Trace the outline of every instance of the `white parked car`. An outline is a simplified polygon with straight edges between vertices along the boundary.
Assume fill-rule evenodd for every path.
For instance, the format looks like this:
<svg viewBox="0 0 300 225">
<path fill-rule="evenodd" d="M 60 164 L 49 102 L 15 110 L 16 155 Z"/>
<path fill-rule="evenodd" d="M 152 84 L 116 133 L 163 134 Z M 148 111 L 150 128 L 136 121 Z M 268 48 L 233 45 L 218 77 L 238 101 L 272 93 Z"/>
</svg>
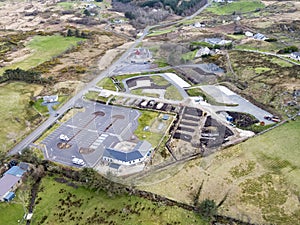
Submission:
<svg viewBox="0 0 300 225">
<path fill-rule="evenodd" d="M 84 166 L 85 164 L 83 160 L 78 158 L 73 158 L 72 161 L 72 163 L 77 165 Z"/>
</svg>

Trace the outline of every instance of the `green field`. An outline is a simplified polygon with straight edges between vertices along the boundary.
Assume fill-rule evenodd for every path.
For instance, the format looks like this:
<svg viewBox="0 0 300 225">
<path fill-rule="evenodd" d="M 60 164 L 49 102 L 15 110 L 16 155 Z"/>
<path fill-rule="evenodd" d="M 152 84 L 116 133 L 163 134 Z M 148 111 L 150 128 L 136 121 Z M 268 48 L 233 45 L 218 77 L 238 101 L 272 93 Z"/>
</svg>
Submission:
<svg viewBox="0 0 300 225">
<path fill-rule="evenodd" d="M 183 100 L 183 98 L 179 91 L 178 90 L 175 86 L 171 85 L 172 86 L 167 87 L 164 97 L 167 99 L 176 100 L 181 101 L 179 100 Z"/>
<path fill-rule="evenodd" d="M 231 3 L 228 3 L 224 5 L 217 3 L 213 3 L 211 7 L 207 8 L 207 11 L 211 12 L 218 15 L 228 15 L 234 13 L 234 12 L 238 13 L 244 13 L 254 11 L 257 9 L 264 8 L 264 4 L 259 1 L 255 0 L 241 0 L 239 1 L 235 1 Z"/>
<path fill-rule="evenodd" d="M 0 69 L 0 75 L 7 69 L 14 69 L 18 67 L 24 70 L 27 70 L 36 66 L 44 62 L 49 60 L 53 57 L 58 55 L 69 49 L 73 46 L 76 46 L 78 42 L 84 40 L 84 39 L 73 37 L 64 37 L 60 35 L 54 35 L 52 36 L 35 36 L 31 41 L 27 42 L 29 43 L 25 46 L 30 49 L 32 53 L 31 53 L 23 60 L 19 62 L 13 63 L 12 65 L 4 67 Z"/>
<path fill-rule="evenodd" d="M 14 143 L 14 140 L 19 141 L 22 136 L 29 132 L 26 128 L 32 123 L 31 118 L 37 115 L 37 113 L 29 104 L 31 97 L 37 96 L 40 92 L 42 90 L 42 86 L 38 85 L 22 83 L 23 82 L 13 82 L 6 84 L 2 84 L 0 90 L 0 107 L 1 117 L 0 121 L 1 125 L 0 140 L 0 151 L 6 151 L 11 148 Z"/>
<path fill-rule="evenodd" d="M 118 196 L 108 196 L 104 191 L 95 192 L 82 187 L 72 187 L 66 184 L 58 183 L 51 177 L 46 177 L 42 179 L 41 187 L 42 191 L 38 195 L 33 218 L 31 224 L 52 224 L 50 225 L 63 224 L 67 225 L 76 224 L 118 224 L 127 225 L 142 224 L 146 225 L 155 224 L 184 224 L 188 225 L 197 224 L 205 224 L 197 215 L 192 212 L 176 207 L 169 207 L 137 197 L 124 195 Z"/>
<path fill-rule="evenodd" d="M 105 78 L 103 79 L 97 83 L 98 88 L 99 87 L 103 87 L 101 88 L 114 91 L 116 91 L 116 88 L 113 82 L 110 78 Z"/>
<path fill-rule="evenodd" d="M 15 199 L 13 202 L 9 203 L 0 203 L 0 218 L 1 216 L 0 224 L 3 225 L 14 225 L 18 224 L 18 220 L 20 220 L 21 221 L 24 215 L 24 211 L 23 207 L 21 203 L 16 203 Z"/>
</svg>

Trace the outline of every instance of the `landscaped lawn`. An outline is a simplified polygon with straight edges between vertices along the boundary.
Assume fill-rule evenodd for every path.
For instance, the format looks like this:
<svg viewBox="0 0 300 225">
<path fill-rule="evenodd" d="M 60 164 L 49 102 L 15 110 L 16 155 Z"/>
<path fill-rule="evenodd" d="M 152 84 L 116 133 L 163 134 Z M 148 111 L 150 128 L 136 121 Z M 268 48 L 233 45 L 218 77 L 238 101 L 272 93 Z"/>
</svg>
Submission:
<svg viewBox="0 0 300 225">
<path fill-rule="evenodd" d="M 218 15 L 227 15 L 231 14 L 235 12 L 246 13 L 246 12 L 255 11 L 255 10 L 260 8 L 264 8 L 264 4 L 259 1 L 255 0 L 241 0 L 239 1 L 235 1 L 231 3 L 228 3 L 224 5 L 217 3 L 213 3 L 211 7 L 207 8 L 208 11 Z"/>
<path fill-rule="evenodd" d="M 34 215 L 31 224 L 36 225 L 42 221 L 46 224 L 56 225 L 57 224 L 63 224 L 67 225 L 72 224 L 118 224 L 127 225 L 141 224 L 145 225 L 156 224 L 158 225 L 172 223 L 191 225 L 205 224 L 200 217 L 192 212 L 176 207 L 169 207 L 137 197 L 124 195 L 118 196 L 108 196 L 104 191 L 95 192 L 80 186 L 75 188 L 68 185 L 56 182 L 53 177 L 46 177 L 42 179 L 41 187 L 42 191 L 38 195 L 38 202 L 34 210 Z"/>
<path fill-rule="evenodd" d="M 73 46 L 76 46 L 79 41 L 85 40 L 80 38 L 74 37 L 64 37 L 60 35 L 53 35 L 51 36 L 35 36 L 32 40 L 27 43 L 26 47 L 30 49 L 32 53 L 28 55 L 25 59 L 19 62 L 13 63 L 12 65 L 4 67 L 0 69 L 0 75 L 7 69 L 15 69 L 19 67 L 24 70 L 27 70 L 36 66 L 62 53 Z"/>
</svg>

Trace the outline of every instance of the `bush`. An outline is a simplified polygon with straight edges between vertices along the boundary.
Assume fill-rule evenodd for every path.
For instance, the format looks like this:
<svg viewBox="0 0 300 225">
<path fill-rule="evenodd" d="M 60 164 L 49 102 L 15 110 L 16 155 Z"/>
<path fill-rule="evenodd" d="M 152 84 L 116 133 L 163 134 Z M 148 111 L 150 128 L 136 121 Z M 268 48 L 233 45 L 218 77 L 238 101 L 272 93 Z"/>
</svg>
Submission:
<svg viewBox="0 0 300 225">
<path fill-rule="evenodd" d="M 212 219 L 213 216 L 217 214 L 217 206 L 214 200 L 206 199 L 200 203 L 198 207 L 199 213 L 204 219 Z"/>
</svg>

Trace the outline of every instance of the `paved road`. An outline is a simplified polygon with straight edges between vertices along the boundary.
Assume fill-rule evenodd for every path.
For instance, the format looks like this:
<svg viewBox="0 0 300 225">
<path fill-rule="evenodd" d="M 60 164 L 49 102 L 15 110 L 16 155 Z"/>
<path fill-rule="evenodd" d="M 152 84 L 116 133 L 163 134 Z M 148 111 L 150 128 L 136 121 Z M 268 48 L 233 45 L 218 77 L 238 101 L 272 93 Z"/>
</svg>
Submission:
<svg viewBox="0 0 300 225">
<path fill-rule="evenodd" d="M 160 24 L 149 27 L 149 26 L 144 29 L 143 33 L 139 39 L 137 39 L 133 45 L 114 63 L 93 80 L 89 83 L 80 91 L 61 107 L 57 112 L 60 115 L 64 114 L 68 109 L 72 108 L 75 103 L 79 99 L 85 94 L 87 90 L 95 86 L 102 79 L 109 76 L 115 69 L 122 66 L 122 62 L 127 58 L 134 48 L 136 48 L 144 38 L 149 32 L 149 30 L 154 28 L 158 28 L 162 26 L 170 25 L 174 22 L 170 22 L 168 23 Z M 8 154 L 9 155 L 18 154 L 16 153 L 21 152 L 35 140 L 45 131 L 53 124 L 56 122 L 59 117 L 55 117 L 55 115 L 50 115 L 50 117 L 41 125 L 29 135 L 14 147 Z M 192 15 L 183 19 L 184 20 L 193 18 L 205 9 L 209 5 L 211 1 L 209 2 Z M 177 21 L 174 23 L 179 23 Z"/>
<path fill-rule="evenodd" d="M 114 69 L 118 67 L 128 56 L 129 54 L 132 50 L 134 48 L 142 41 L 144 37 L 148 34 L 150 27 L 146 27 L 144 30 L 143 35 L 138 39 L 135 42 L 120 58 L 107 69 L 104 71 L 102 73 L 89 83 L 80 91 L 67 102 L 59 109 L 57 111 L 58 114 L 61 115 L 65 113 L 68 109 L 72 108 L 75 103 L 79 99 L 85 94 L 87 90 L 95 86 L 102 79 L 110 75 Z M 48 129 L 48 127 L 55 123 L 59 117 L 55 117 L 55 115 L 50 115 L 50 117 L 41 125 L 29 135 L 14 147 L 8 154 L 8 155 L 12 155 L 22 151 L 41 135 L 42 133 Z"/>
</svg>

